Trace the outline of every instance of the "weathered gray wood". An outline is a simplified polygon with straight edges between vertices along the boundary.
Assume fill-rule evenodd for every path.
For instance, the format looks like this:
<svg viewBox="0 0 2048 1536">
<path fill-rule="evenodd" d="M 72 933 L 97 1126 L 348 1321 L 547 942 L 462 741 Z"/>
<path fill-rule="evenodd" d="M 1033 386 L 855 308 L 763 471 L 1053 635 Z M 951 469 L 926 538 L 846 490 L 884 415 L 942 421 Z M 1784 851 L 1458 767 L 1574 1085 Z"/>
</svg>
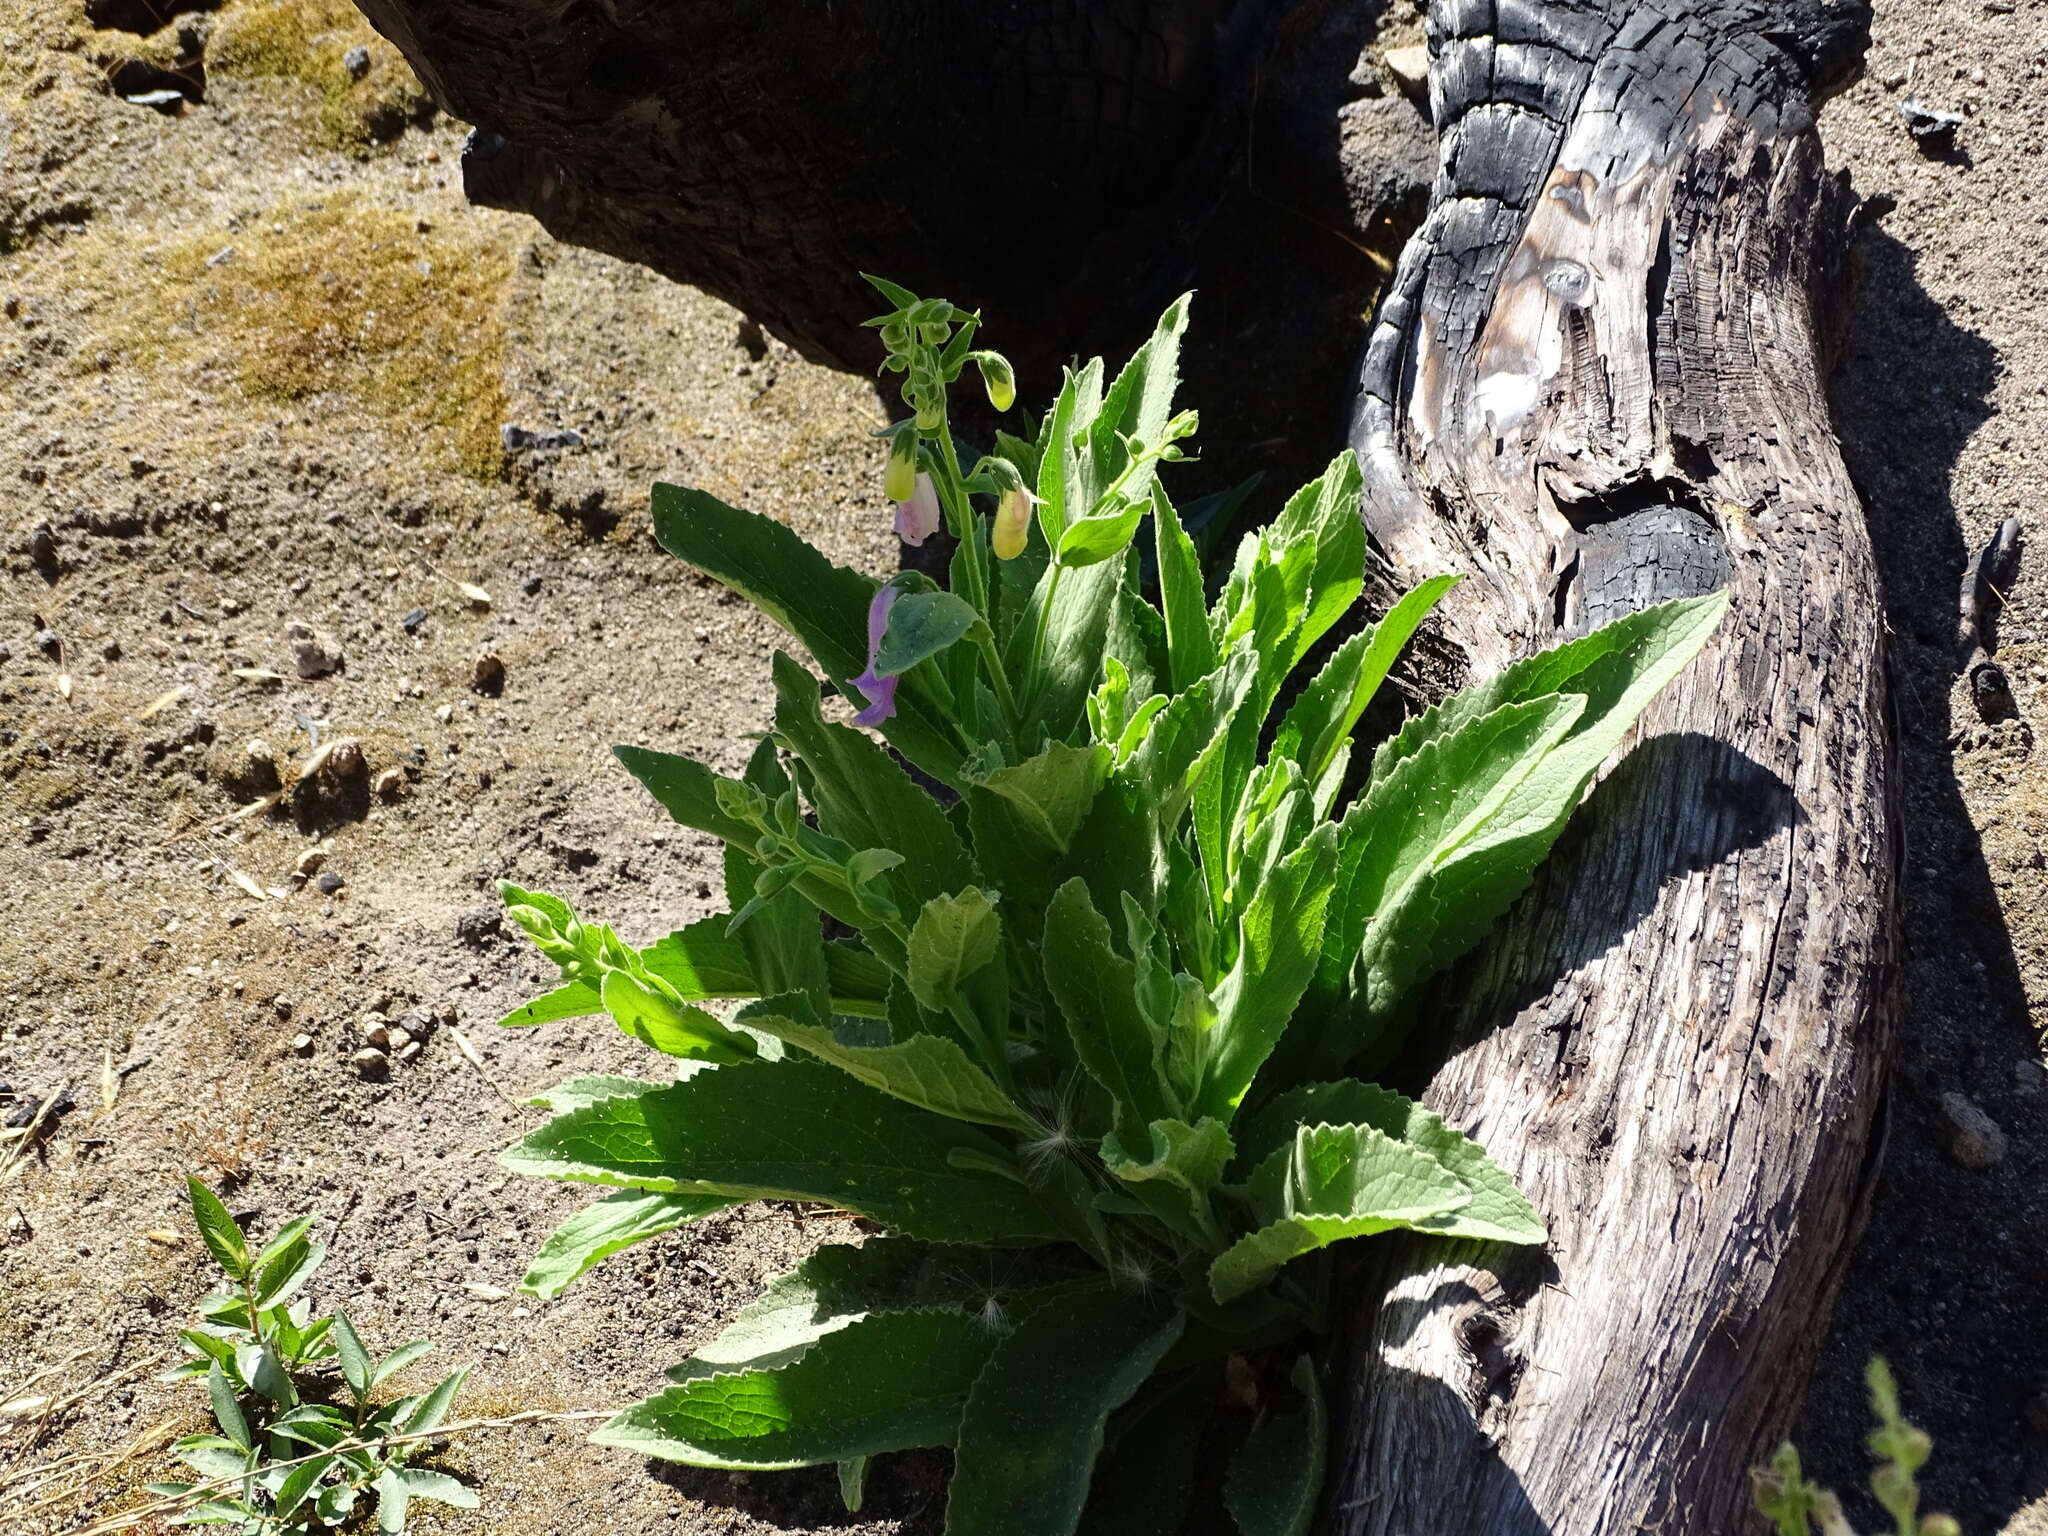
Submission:
<svg viewBox="0 0 2048 1536">
<path fill-rule="evenodd" d="M 1722 633 L 1663 699 L 1528 899 L 1439 1003 L 1427 1100 L 1500 1157 L 1551 1223 L 1542 1255 L 1416 1240 L 1388 1251 L 1386 1300 L 1359 1320 L 1325 1525 L 1348 1536 L 1571 1536 L 1737 1532 L 1750 1527 L 1747 1469 L 1765 1457 L 1797 1402 L 1855 1225 L 1895 1010 L 1893 902 L 1897 834 L 1877 575 L 1860 509 L 1830 429 L 1822 380 L 1850 197 L 1824 170 L 1811 107 L 1854 74 L 1869 20 L 1860 2 L 1697 3 L 1683 0 L 1436 0 L 1430 20 L 1441 173 L 1368 348 L 1355 426 L 1371 527 L 1404 577 L 1469 572 L 1447 607 L 1449 633 L 1478 671 L 1646 602 L 1726 583 L 1734 596 Z"/>
</svg>

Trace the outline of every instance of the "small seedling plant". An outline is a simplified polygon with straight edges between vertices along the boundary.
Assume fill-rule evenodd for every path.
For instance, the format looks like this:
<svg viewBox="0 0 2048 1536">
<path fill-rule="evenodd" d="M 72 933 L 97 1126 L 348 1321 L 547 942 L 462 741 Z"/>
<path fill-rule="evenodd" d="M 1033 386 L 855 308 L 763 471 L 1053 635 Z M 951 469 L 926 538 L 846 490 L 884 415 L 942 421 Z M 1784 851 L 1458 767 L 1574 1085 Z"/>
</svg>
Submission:
<svg viewBox="0 0 2048 1536">
<path fill-rule="evenodd" d="M 1942 1513 L 1919 1514 L 1921 1492 L 1916 1477 L 1931 1455 L 1931 1438 L 1904 1418 L 1895 1379 L 1885 1358 L 1873 1355 L 1864 1376 L 1877 1426 L 1867 1438 L 1868 1448 L 1878 1461 L 1870 1476 L 1871 1493 L 1893 1522 L 1893 1536 L 1960 1536 L 1961 1527 L 1953 1517 Z M 1797 1450 L 1789 1441 L 1781 1446 L 1768 1467 L 1752 1472 L 1757 1510 L 1773 1521 L 1780 1536 L 1856 1536 L 1835 1494 L 1805 1479 Z"/>
<path fill-rule="evenodd" d="M 654 530 L 666 548 L 779 620 L 855 714 L 833 719 L 821 680 L 790 654 L 774 656 L 775 717 L 740 777 L 642 746 L 617 755 L 675 820 L 721 841 L 729 910 L 637 949 L 556 898 L 505 884 L 510 913 L 562 972 L 561 985 L 504 1021 L 528 1026 L 602 1012 L 668 1062 L 645 1080 L 582 1077 L 541 1098 L 551 1117 L 505 1154 L 516 1171 L 616 1187 L 546 1240 L 525 1285 L 545 1297 L 624 1246 L 753 1199 L 815 1202 L 864 1216 L 882 1235 L 821 1248 L 595 1438 L 659 1458 L 744 1470 L 834 1463 L 855 1508 L 869 1457 L 911 1447 L 951 1447 L 950 1536 L 1055 1536 L 1081 1528 L 1174 1531 L 1220 1433 L 1232 1457 L 1223 1496 L 1246 1536 L 1305 1531 L 1322 1481 L 1325 1417 L 1315 1351 L 1332 1318 L 1332 1245 L 1400 1229 L 1517 1245 L 1543 1241 L 1540 1216 L 1478 1146 L 1425 1108 L 1369 1080 L 1415 1024 L 1422 983 L 1468 950 L 1525 887 L 1606 757 L 1719 621 L 1722 594 L 1659 606 L 1518 664 L 1418 715 L 1353 773 L 1352 728 L 1451 579 L 1430 580 L 1305 669 L 1364 586 L 1359 468 L 1347 451 L 1239 548 L 1212 601 L 1193 539 L 1160 479 L 1198 423 L 1173 407 L 1185 298 L 1112 380 L 1099 359 L 1069 371 L 1051 410 L 972 454 L 950 429 L 947 392 L 974 369 L 998 414 L 1014 408 L 1009 365 L 976 345 L 976 316 L 877 281 L 891 309 L 874 321 L 911 415 L 889 430 L 888 488 L 905 538 L 952 535 L 948 590 L 915 573 L 878 580 L 834 564 L 782 525 L 673 485 L 653 490 Z"/>
<path fill-rule="evenodd" d="M 374 1396 L 390 1377 L 431 1350 L 428 1340 L 414 1341 L 374 1360 L 344 1312 L 316 1319 L 300 1292 L 326 1257 L 326 1248 L 312 1237 L 313 1216 L 289 1221 L 263 1249 L 252 1253 L 233 1216 L 205 1184 L 192 1177 L 187 1185 L 193 1219 L 228 1285 L 200 1301 L 200 1322 L 178 1335 L 187 1359 L 164 1374 L 166 1380 L 203 1379 L 216 1431 L 181 1438 L 171 1451 L 203 1481 L 151 1483 L 149 1492 L 187 1503 L 166 1525 L 227 1525 L 248 1536 L 274 1536 L 336 1528 L 374 1506 L 376 1529 L 390 1536 L 406 1531 L 410 1501 L 419 1498 L 474 1509 L 476 1494 L 447 1474 L 407 1464 L 426 1442 L 383 1443 L 393 1436 L 421 1436 L 442 1424 L 467 1374 L 466 1368 L 443 1378 L 427 1392 L 378 1403 Z"/>
</svg>

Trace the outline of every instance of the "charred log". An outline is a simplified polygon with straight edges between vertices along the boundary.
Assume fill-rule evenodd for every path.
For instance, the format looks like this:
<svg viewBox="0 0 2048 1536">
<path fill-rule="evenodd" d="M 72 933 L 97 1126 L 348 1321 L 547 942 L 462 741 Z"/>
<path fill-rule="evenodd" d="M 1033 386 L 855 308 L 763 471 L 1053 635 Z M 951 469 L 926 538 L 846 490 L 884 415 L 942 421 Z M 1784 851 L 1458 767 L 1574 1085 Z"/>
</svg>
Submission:
<svg viewBox="0 0 2048 1536">
<path fill-rule="evenodd" d="M 1751 1467 L 1768 1457 L 1800 1394 L 1859 1216 L 1894 1015 L 1896 821 L 1878 578 L 1860 508 L 1833 437 L 1822 381 L 1852 199 L 1823 166 L 1813 106 L 1854 77 L 1869 21 L 1859 0 L 1435 0 L 1430 26 L 1441 170 L 1368 347 L 1354 425 L 1370 526 L 1404 578 L 1467 572 L 1447 604 L 1449 635 L 1479 671 L 1645 603 L 1727 585 L 1734 599 L 1716 640 L 1659 703 L 1529 897 L 1440 1002 L 1427 1101 L 1501 1158 L 1551 1224 L 1542 1255 L 1416 1240 L 1389 1250 L 1385 1298 L 1359 1319 L 1327 1528 L 1376 1536 L 1551 1536 L 1744 1529 Z"/>
</svg>

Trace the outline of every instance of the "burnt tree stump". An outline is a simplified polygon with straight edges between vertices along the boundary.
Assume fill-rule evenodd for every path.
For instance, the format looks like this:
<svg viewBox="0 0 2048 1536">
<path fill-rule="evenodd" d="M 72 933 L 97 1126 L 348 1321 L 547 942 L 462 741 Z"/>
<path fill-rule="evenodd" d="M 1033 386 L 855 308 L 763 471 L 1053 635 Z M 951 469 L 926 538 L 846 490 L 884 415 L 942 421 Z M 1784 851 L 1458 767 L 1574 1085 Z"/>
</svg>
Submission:
<svg viewBox="0 0 2048 1536">
<path fill-rule="evenodd" d="M 1500 1158 L 1551 1225 L 1544 1253 L 1410 1239 L 1383 1249 L 1385 1292 L 1358 1321 L 1323 1524 L 1348 1536 L 1609 1536 L 1751 1529 L 1749 1469 L 1766 1459 L 1796 1405 L 1858 1222 L 1895 1018 L 1894 868 L 1899 848 L 1878 579 L 1865 523 L 1833 435 L 1823 386 L 1854 200 L 1823 167 L 1813 107 L 1856 74 L 1870 15 L 1858 0 L 1436 0 L 1429 20 L 1440 173 L 1369 342 L 1354 421 L 1370 527 L 1403 578 L 1467 572 L 1445 607 L 1449 637 L 1479 671 L 1653 601 L 1727 585 L 1732 607 L 1710 646 L 1658 703 L 1528 897 L 1438 1002 L 1427 1102 Z"/>
</svg>

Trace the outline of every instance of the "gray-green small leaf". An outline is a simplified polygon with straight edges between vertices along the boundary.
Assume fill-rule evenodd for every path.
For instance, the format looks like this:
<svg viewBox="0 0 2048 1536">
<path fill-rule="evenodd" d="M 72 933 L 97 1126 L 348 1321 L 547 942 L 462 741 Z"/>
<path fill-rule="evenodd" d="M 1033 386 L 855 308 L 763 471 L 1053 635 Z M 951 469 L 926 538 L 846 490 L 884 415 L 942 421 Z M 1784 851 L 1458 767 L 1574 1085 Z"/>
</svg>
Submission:
<svg viewBox="0 0 2048 1536">
<path fill-rule="evenodd" d="M 900 595 L 890 608 L 885 632 L 872 666 L 878 675 L 896 675 L 948 648 L 969 634 L 980 620 L 975 608 L 960 597 L 947 591 L 915 591 Z"/>
<path fill-rule="evenodd" d="M 980 888 L 971 886 L 955 895 L 943 896 L 927 902 L 920 911 L 909 938 L 909 986 L 919 1002 L 936 1012 L 947 1011 L 964 981 L 994 959 L 1001 938 L 994 900 Z"/>
<path fill-rule="evenodd" d="M 195 1177 L 187 1176 L 188 1194 L 193 1215 L 205 1245 L 224 1271 L 238 1281 L 246 1279 L 250 1269 L 250 1258 L 243 1234 L 230 1213 L 216 1195 Z"/>
<path fill-rule="evenodd" d="M 546 1238 L 532 1260 L 520 1284 L 520 1291 L 546 1300 L 556 1297 L 574 1280 L 603 1259 L 630 1246 L 735 1204 L 734 1200 L 718 1195 L 674 1194 L 628 1189 L 616 1192 L 572 1215 Z"/>
<path fill-rule="evenodd" d="M 210 1367 L 207 1378 L 209 1398 L 213 1415 L 224 1436 L 238 1448 L 246 1452 L 253 1447 L 248 1423 L 237 1401 L 234 1388 L 217 1362 Z"/>
<path fill-rule="evenodd" d="M 850 1513 L 860 1513 L 864 1500 L 866 1479 L 870 1458 L 864 1455 L 841 1459 L 837 1464 L 838 1485 L 844 1508 Z"/>
</svg>

